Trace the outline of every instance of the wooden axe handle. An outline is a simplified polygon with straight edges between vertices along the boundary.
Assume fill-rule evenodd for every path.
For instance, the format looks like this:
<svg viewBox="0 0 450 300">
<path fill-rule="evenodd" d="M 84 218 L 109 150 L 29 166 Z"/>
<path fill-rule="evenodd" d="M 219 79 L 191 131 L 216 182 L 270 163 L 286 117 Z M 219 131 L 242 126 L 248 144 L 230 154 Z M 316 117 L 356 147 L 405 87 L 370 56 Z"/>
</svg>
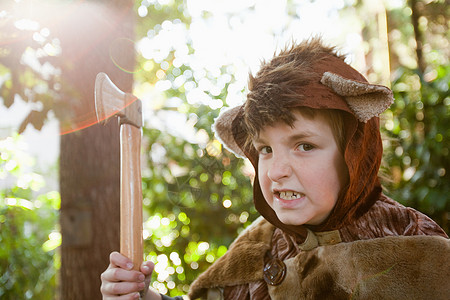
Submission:
<svg viewBox="0 0 450 300">
<path fill-rule="evenodd" d="M 142 194 L 140 156 L 141 140 L 141 129 L 129 124 L 121 124 L 120 129 L 121 155 L 121 170 L 120 224 L 120 252 L 132 260 L 135 270 L 139 270 L 143 260 L 143 243 L 142 226 L 143 222 L 142 211 Z"/>
</svg>

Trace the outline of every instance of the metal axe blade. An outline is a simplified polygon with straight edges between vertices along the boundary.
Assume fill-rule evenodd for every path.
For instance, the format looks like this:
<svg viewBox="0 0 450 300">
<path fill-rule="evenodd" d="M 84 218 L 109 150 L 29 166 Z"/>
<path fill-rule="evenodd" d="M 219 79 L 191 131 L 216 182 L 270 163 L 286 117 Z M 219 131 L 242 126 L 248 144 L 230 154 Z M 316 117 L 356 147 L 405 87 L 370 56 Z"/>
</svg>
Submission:
<svg viewBox="0 0 450 300">
<path fill-rule="evenodd" d="M 100 122 L 106 122 L 110 117 L 115 116 L 120 117 L 120 123 L 123 124 L 125 123 L 133 125 L 139 128 L 142 127 L 142 102 L 134 95 L 121 91 L 110 79 L 105 73 L 102 72 L 97 74 L 95 84 L 95 104 L 97 120 Z"/>
</svg>

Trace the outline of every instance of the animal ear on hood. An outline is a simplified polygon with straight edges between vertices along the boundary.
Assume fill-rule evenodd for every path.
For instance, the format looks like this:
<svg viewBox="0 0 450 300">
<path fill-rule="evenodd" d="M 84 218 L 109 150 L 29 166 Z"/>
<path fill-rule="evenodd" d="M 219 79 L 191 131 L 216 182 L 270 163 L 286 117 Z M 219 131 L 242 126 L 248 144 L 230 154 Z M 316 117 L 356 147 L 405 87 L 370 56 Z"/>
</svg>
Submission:
<svg viewBox="0 0 450 300">
<path fill-rule="evenodd" d="M 365 123 L 372 118 L 378 116 L 390 106 L 394 100 L 392 91 L 387 87 L 349 79 L 343 77 L 331 72 L 324 72 L 320 82 L 324 85 L 330 88 L 337 94 L 343 97 L 358 120 Z M 217 138 L 224 146 L 227 149 L 239 157 L 247 157 L 236 142 L 233 132 L 233 122 L 241 111 L 242 105 L 223 111 L 214 122 L 213 129 Z"/>
<path fill-rule="evenodd" d="M 348 79 L 334 73 L 326 72 L 322 75 L 321 83 L 329 87 L 337 94 L 343 97 L 359 121 L 366 123 L 370 119 L 373 117 L 378 116 L 390 106 L 394 101 L 393 94 L 391 90 L 385 86 L 366 83 Z"/>
<path fill-rule="evenodd" d="M 237 106 L 227 110 L 220 114 L 216 120 L 213 126 L 213 130 L 215 133 L 216 137 L 224 146 L 227 149 L 239 157 L 245 157 L 245 154 L 237 144 L 233 135 L 232 124 L 234 120 L 238 114 L 242 106 Z"/>
</svg>

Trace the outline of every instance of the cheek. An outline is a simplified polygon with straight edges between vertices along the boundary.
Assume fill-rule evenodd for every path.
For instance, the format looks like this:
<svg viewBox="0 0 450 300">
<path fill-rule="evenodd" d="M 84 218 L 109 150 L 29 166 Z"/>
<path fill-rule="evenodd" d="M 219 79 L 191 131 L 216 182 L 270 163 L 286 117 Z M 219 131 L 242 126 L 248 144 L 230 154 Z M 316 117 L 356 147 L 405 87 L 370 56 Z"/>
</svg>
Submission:
<svg viewBox="0 0 450 300">
<path fill-rule="evenodd" d="M 268 203 L 272 202 L 267 200 L 267 199 L 271 199 L 272 189 L 272 185 L 270 180 L 266 174 L 267 174 L 263 166 L 259 166 L 258 169 L 258 174 L 257 174 L 260 187 L 264 197 Z"/>
<path fill-rule="evenodd" d="M 345 177 L 341 169 L 341 165 L 337 165 L 338 161 L 332 157 L 324 158 L 317 162 L 315 166 L 310 166 L 309 168 L 305 168 L 305 170 L 302 177 L 305 183 L 310 187 L 314 187 L 313 191 L 315 191 L 316 195 L 320 198 L 326 200 L 326 205 L 333 205 L 337 199 L 340 191 L 343 186 L 343 182 Z"/>
</svg>

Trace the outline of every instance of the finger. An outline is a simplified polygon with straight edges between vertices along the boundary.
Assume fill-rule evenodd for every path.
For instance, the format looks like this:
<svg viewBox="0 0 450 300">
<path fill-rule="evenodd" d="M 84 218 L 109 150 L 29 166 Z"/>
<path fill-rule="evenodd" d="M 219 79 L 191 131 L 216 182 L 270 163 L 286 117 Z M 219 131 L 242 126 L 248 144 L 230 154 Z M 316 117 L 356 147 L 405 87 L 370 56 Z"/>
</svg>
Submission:
<svg viewBox="0 0 450 300">
<path fill-rule="evenodd" d="M 114 266 L 122 268 L 127 270 L 131 270 L 133 268 L 133 264 L 131 260 L 118 252 L 115 251 L 110 254 L 110 263 Z"/>
<path fill-rule="evenodd" d="M 133 300 L 140 299 L 140 294 L 138 293 L 130 293 L 132 294 L 121 295 L 103 296 L 103 300 Z"/>
<path fill-rule="evenodd" d="M 148 291 L 148 288 L 150 284 L 151 280 L 151 276 L 154 269 L 155 265 L 153 262 L 149 261 L 144 261 L 146 262 L 143 262 L 140 269 L 141 271 L 145 276 L 145 287 L 143 291 L 141 293 L 141 297 L 144 298 L 144 297 Z"/>
<path fill-rule="evenodd" d="M 154 269 L 154 263 L 150 261 L 146 261 L 144 262 L 143 262 L 140 269 L 142 273 L 146 276 L 151 275 Z"/>
<path fill-rule="evenodd" d="M 101 280 L 106 282 L 117 282 L 121 281 L 132 282 L 143 282 L 145 279 L 145 275 L 140 272 L 136 271 L 130 271 L 115 267 L 111 268 L 109 268 L 104 272 L 101 275 Z"/>
<path fill-rule="evenodd" d="M 108 283 L 103 283 L 101 287 L 101 292 L 103 295 L 114 296 L 123 296 L 127 295 L 129 297 L 133 297 L 134 293 L 139 295 L 139 291 L 143 290 L 145 286 L 144 282 L 106 282 Z M 132 299 L 134 298 L 129 298 Z"/>
</svg>

